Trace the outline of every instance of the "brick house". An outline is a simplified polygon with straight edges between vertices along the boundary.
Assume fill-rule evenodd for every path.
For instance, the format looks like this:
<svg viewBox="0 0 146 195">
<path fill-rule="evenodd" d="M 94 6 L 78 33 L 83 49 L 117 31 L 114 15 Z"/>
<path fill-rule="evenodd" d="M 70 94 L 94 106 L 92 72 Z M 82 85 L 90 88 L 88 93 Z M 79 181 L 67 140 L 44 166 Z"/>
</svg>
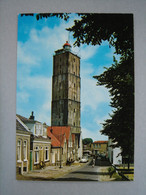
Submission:
<svg viewBox="0 0 146 195">
<path fill-rule="evenodd" d="M 94 141 L 91 145 L 92 154 L 94 155 L 98 155 L 99 154 L 105 156 L 107 156 L 108 146 L 108 141 Z"/>
<path fill-rule="evenodd" d="M 31 133 L 26 125 L 16 116 L 16 174 L 23 174 L 24 172 L 28 172 L 30 169 L 30 141 Z"/>
<path fill-rule="evenodd" d="M 27 126 L 28 130 L 32 133 L 30 140 L 30 170 L 40 169 L 41 167 L 45 166 L 50 165 L 51 157 L 51 140 L 47 135 L 47 126 L 46 124 L 42 124 L 41 122 L 34 120 L 33 111 L 31 115 L 29 118 L 29 119 L 19 115 L 16 116 Z"/>
<path fill-rule="evenodd" d="M 52 159 L 52 164 L 55 165 L 64 165 L 68 162 L 66 161 L 73 161 L 75 158 L 75 154 L 74 150 L 75 146 L 75 135 L 74 137 L 72 133 L 71 135 L 71 131 L 69 126 L 51 126 L 53 127 L 48 127 L 47 132 L 48 132 L 48 136 L 51 137 Z"/>
</svg>

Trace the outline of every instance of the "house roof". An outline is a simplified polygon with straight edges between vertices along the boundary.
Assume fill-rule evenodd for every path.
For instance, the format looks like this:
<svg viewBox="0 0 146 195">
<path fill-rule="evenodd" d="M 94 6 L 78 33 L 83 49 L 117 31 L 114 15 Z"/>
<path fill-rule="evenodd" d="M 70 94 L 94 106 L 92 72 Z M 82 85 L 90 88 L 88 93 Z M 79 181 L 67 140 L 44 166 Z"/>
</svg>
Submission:
<svg viewBox="0 0 146 195">
<path fill-rule="evenodd" d="M 51 137 L 51 142 L 53 147 L 60 147 L 60 144 L 62 148 L 63 146 L 66 138 L 67 142 L 68 142 L 70 134 L 70 127 L 62 126 L 64 127 L 58 126 L 51 126 L 53 127 L 48 127 L 47 130 L 48 136 Z"/>
<path fill-rule="evenodd" d="M 107 144 L 109 142 L 107 141 L 95 141 L 92 143 L 97 144 Z"/>
<path fill-rule="evenodd" d="M 18 132 L 18 131 L 25 134 L 31 134 L 31 133 L 26 127 L 25 129 L 25 125 L 21 124 L 23 123 L 21 122 L 16 118 L 16 132 Z"/>
<path fill-rule="evenodd" d="M 52 147 L 60 147 L 60 142 L 58 138 L 57 140 L 57 136 L 56 138 L 54 134 L 53 136 L 53 132 L 52 134 L 49 128 L 47 132 L 48 134 L 48 135 L 51 139 L 51 143 Z M 62 144 L 61 142 L 61 146 L 62 148 Z"/>
<path fill-rule="evenodd" d="M 70 46 L 71 48 L 71 46 L 68 42 L 67 40 L 66 42 L 63 46 L 63 47 L 66 46 Z"/>
<path fill-rule="evenodd" d="M 69 126 L 51 126 L 53 127 L 48 127 L 48 129 L 52 129 L 52 133 L 57 136 L 57 135 L 64 134 L 65 134 L 66 140 L 68 141 L 70 136 L 71 130 L 70 132 L 71 127 Z"/>
<path fill-rule="evenodd" d="M 20 115 L 16 114 L 17 117 L 24 123 L 37 123 L 35 122 L 40 123 L 41 123 L 41 122 L 31 119 L 24 117 Z"/>
</svg>

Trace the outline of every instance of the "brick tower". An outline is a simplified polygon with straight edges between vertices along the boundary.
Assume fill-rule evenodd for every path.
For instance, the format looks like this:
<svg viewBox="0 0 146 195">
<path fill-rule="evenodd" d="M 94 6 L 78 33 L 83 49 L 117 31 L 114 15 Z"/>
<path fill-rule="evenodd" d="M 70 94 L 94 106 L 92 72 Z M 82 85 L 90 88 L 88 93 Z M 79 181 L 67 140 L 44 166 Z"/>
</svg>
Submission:
<svg viewBox="0 0 146 195">
<path fill-rule="evenodd" d="M 80 126 L 80 57 L 71 52 L 71 46 L 67 41 L 63 46 L 63 48 L 56 51 L 55 50 L 55 54 L 53 57 L 53 67 L 52 88 L 52 106 L 51 121 L 51 125 L 54 126 L 71 126 L 71 130 L 72 134 L 75 134 L 76 138 L 76 145 L 79 147 L 81 129 Z"/>
</svg>

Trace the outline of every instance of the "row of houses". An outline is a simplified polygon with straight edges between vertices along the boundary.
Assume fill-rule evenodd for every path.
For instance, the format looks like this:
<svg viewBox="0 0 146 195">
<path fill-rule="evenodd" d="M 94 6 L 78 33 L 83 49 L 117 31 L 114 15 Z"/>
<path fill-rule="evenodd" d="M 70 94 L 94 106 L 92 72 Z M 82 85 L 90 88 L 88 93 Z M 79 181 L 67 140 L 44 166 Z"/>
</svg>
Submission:
<svg viewBox="0 0 146 195">
<path fill-rule="evenodd" d="M 62 166 L 69 162 L 73 162 L 75 159 L 76 141 L 75 134 L 71 134 L 71 128 L 68 126 L 51 126 L 53 127 L 47 126 L 44 122 L 43 124 L 40 122 L 35 120 L 32 112 L 31 116 L 28 118 L 18 115 L 16 115 L 16 170 L 17 174 L 23 174 L 24 172 L 28 172 L 29 170 L 33 170 L 43 168 L 44 166 L 53 165 Z M 81 153 L 80 156 L 82 155 Z"/>
</svg>

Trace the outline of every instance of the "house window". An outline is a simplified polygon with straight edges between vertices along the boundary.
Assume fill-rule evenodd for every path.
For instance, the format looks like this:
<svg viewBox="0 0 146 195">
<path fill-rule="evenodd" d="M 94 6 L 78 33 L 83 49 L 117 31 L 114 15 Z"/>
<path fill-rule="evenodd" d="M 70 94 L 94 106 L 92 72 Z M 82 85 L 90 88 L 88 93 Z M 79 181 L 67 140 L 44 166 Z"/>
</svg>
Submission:
<svg viewBox="0 0 146 195">
<path fill-rule="evenodd" d="M 49 148 L 47 147 L 45 147 L 45 161 L 49 160 Z"/>
<path fill-rule="evenodd" d="M 43 135 L 43 127 L 44 126 L 40 125 L 40 135 Z"/>
<path fill-rule="evenodd" d="M 18 140 L 17 145 L 17 161 L 21 161 L 21 142 L 22 141 Z"/>
<path fill-rule="evenodd" d="M 39 163 L 39 147 L 36 147 L 34 151 L 34 162 L 35 164 Z"/>
<path fill-rule="evenodd" d="M 26 140 L 24 141 L 23 150 L 24 160 L 27 160 L 27 141 Z"/>
<path fill-rule="evenodd" d="M 36 125 L 34 128 L 34 135 L 36 135 Z"/>
<path fill-rule="evenodd" d="M 47 129 L 45 128 L 44 128 L 43 134 L 45 137 L 47 133 Z"/>
<path fill-rule="evenodd" d="M 39 135 L 40 132 L 39 127 L 40 129 L 39 125 L 36 125 L 35 128 L 35 135 Z"/>
</svg>

